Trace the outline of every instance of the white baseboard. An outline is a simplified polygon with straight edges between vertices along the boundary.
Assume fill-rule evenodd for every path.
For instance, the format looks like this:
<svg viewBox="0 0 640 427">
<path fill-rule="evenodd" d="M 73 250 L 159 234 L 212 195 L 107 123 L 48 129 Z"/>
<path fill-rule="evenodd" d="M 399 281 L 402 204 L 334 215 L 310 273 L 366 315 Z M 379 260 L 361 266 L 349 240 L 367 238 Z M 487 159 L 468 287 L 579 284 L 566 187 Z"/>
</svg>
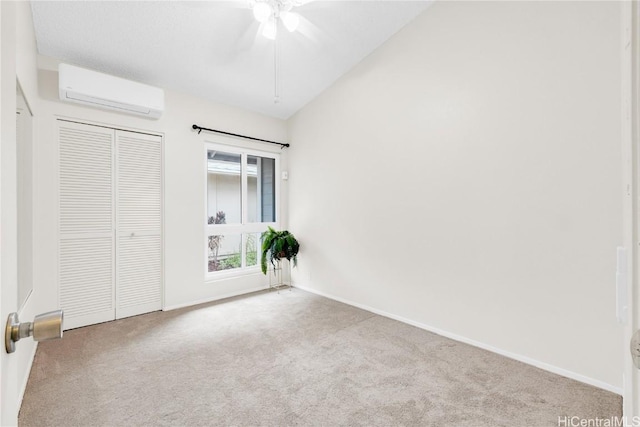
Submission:
<svg viewBox="0 0 640 427">
<path fill-rule="evenodd" d="M 434 327 L 377 309 L 338 297 L 301 285 L 294 283 L 293 286 L 302 290 L 352 306 L 395 320 L 420 328 L 453 340 L 467 344 L 525 363 L 544 370 L 553 373 L 620 395 L 623 395 L 623 388 L 614 386 L 610 384 L 543 362 L 498 348 L 492 346 L 487 344 Z"/>
<path fill-rule="evenodd" d="M 22 403 L 30 375 L 31 370 L 34 362 L 37 349 L 38 345 L 38 342 L 34 342 L 33 349 L 29 359 L 27 372 L 19 390 L 18 401 L 18 408 L 21 408 Z"/>
<path fill-rule="evenodd" d="M 169 311 L 189 307 L 201 304 L 204 304 L 225 299 L 247 294 L 264 290 L 269 288 L 266 286 L 261 286 L 240 291 L 228 293 L 186 303 L 168 306 L 163 307 L 162 311 Z"/>
</svg>

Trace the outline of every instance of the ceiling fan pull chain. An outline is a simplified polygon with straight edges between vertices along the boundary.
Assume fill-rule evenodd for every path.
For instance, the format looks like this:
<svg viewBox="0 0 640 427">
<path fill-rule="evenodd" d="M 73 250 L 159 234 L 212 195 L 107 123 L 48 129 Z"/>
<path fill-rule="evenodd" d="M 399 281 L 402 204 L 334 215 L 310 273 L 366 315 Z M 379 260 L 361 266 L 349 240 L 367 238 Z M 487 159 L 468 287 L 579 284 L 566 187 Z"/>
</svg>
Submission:
<svg viewBox="0 0 640 427">
<path fill-rule="evenodd" d="M 274 104 L 278 104 L 280 100 L 279 93 L 279 78 L 278 73 L 279 75 L 278 52 L 278 39 L 277 36 L 274 40 Z"/>
</svg>

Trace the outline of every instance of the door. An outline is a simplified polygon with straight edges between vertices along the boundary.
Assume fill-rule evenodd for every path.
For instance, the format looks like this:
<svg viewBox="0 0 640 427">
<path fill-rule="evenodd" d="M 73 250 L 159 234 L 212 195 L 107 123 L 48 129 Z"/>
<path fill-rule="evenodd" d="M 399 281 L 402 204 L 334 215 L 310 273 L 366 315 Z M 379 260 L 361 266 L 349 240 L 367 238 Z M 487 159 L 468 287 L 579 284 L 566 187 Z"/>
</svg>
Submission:
<svg viewBox="0 0 640 427">
<path fill-rule="evenodd" d="M 15 56 L 16 12 L 15 2 L 0 2 L 0 37 L 2 44 L 0 51 L 0 170 L 0 320 L 3 326 L 9 314 L 18 311 L 17 234 L 17 169 L 16 118 L 17 86 L 15 68 Z M 25 353 L 9 355 L 3 348 L 0 352 L 0 426 L 16 425 L 19 406 L 18 374 L 20 366 L 20 359 L 25 357 Z"/>
<path fill-rule="evenodd" d="M 136 133 L 118 130 L 116 134 L 117 201 L 116 214 L 117 245 L 116 278 L 116 319 L 159 310 L 162 308 L 162 206 L 162 140 L 160 136 Z"/>
<path fill-rule="evenodd" d="M 11 17 L 15 16 L 15 6 L 9 2 L 0 2 L 0 37 L 3 41 L 0 61 L 1 73 L 0 98 L 2 106 L 0 110 L 0 319 L 3 325 L 10 313 L 18 310 L 17 261 L 17 180 L 16 141 L 16 113 L 14 108 L 16 101 L 15 69 L 11 68 L 11 51 L 5 48 L 5 36 L 11 41 L 15 33 L 15 22 Z M 19 361 L 17 356 L 7 354 L 3 348 L 0 352 L 0 425 L 13 425 L 17 423 L 19 393 L 17 376 Z"/>
<path fill-rule="evenodd" d="M 65 329 L 107 321 L 115 319 L 115 270 L 114 259 L 115 245 L 113 233 L 114 229 L 114 202 L 113 161 L 114 131 L 111 129 L 58 120 L 59 159 L 59 210 L 58 261 L 59 297 L 60 306 L 65 312 Z"/>
<path fill-rule="evenodd" d="M 58 120 L 59 162 L 59 286 L 60 307 L 65 311 L 65 327 L 69 329 L 159 310 L 162 306 L 163 265 L 162 236 L 162 140 L 160 136 Z"/>
<path fill-rule="evenodd" d="M 640 329 L 640 286 L 639 282 L 640 248 L 640 137 L 640 8 L 637 2 L 622 2 L 622 50 L 623 54 L 622 65 L 623 148 L 624 192 L 624 243 L 626 250 L 626 265 L 627 289 L 621 294 L 627 305 L 625 319 L 623 349 L 624 353 L 623 375 L 623 412 L 629 422 L 635 417 L 640 416 L 640 372 L 633 364 L 630 349 L 630 342 L 633 334 Z"/>
</svg>

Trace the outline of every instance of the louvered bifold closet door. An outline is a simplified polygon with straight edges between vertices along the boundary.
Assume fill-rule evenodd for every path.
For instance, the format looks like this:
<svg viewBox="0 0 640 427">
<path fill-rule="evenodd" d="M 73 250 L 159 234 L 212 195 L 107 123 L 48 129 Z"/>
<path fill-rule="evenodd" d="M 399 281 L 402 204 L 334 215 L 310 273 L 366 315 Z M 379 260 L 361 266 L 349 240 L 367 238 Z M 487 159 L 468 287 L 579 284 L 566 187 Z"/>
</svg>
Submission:
<svg viewBox="0 0 640 427">
<path fill-rule="evenodd" d="M 116 209 L 117 225 L 116 268 L 117 273 L 116 286 L 116 318 L 122 318 L 161 309 L 162 303 L 162 180 L 162 140 L 160 136 L 142 134 L 124 131 L 116 131 L 117 185 Z"/>
<path fill-rule="evenodd" d="M 60 306 L 65 312 L 65 330 L 114 319 L 115 313 L 114 274 L 114 260 L 113 151 L 115 130 L 58 120 L 57 127 L 59 150 L 59 219 L 58 225 L 59 239 L 59 292 Z"/>
</svg>

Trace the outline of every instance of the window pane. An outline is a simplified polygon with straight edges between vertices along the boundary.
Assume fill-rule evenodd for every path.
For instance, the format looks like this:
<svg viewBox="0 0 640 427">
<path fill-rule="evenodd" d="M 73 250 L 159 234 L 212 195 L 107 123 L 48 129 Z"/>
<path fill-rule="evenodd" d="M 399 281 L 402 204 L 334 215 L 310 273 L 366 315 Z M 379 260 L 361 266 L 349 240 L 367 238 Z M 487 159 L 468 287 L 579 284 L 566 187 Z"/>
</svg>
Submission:
<svg viewBox="0 0 640 427">
<path fill-rule="evenodd" d="M 252 223 L 259 222 L 276 222 L 275 207 L 275 159 L 249 155 L 247 168 L 248 190 L 248 222 Z"/>
<path fill-rule="evenodd" d="M 237 224 L 241 222 L 241 202 L 242 198 L 241 173 L 241 156 L 238 154 L 227 153 L 219 151 L 208 150 L 207 161 L 207 200 L 208 224 Z"/>
<path fill-rule="evenodd" d="M 246 266 L 249 267 L 258 265 L 258 261 L 260 246 L 260 233 L 253 233 L 249 234 L 246 234 L 245 249 L 246 262 Z"/>
<path fill-rule="evenodd" d="M 208 271 L 212 272 L 233 269 L 241 267 L 241 257 L 242 235 L 238 234 L 229 234 L 225 235 L 213 235 L 208 237 Z"/>
</svg>

